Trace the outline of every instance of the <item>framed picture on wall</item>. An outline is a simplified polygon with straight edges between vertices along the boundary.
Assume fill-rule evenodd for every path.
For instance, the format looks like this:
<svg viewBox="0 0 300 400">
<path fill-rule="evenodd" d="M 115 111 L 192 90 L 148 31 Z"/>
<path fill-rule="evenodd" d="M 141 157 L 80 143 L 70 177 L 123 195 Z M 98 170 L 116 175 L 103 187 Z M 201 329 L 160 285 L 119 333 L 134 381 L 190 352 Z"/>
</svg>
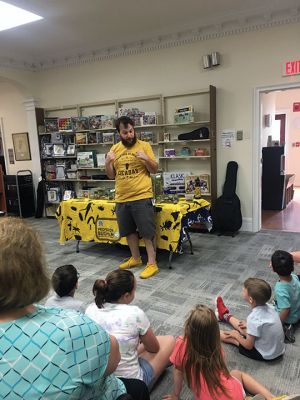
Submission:
<svg viewBox="0 0 300 400">
<path fill-rule="evenodd" d="M 26 132 L 24 133 L 16 133 L 12 134 L 13 143 L 16 161 L 24 161 L 31 160 L 31 154 L 30 150 L 28 133 Z"/>
</svg>

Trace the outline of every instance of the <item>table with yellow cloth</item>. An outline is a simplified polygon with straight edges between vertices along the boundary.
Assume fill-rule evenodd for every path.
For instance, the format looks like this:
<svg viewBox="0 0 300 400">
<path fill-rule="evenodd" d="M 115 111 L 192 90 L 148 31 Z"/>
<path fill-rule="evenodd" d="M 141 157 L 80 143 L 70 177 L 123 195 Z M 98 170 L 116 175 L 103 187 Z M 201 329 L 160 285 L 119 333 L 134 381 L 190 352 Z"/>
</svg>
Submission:
<svg viewBox="0 0 300 400">
<path fill-rule="evenodd" d="M 60 243 L 73 239 L 78 241 L 93 241 L 103 243 L 118 243 L 127 245 L 126 237 L 120 238 L 116 216 L 116 202 L 108 200 L 73 199 L 61 202 L 56 212 L 56 216 L 60 225 Z M 156 248 L 167 250 L 173 253 L 180 251 L 183 238 L 183 231 L 182 222 L 185 221 L 185 226 L 198 221 L 203 217 L 207 220 L 206 215 L 209 214 L 210 203 L 203 199 L 199 199 L 192 201 L 186 201 L 184 199 L 175 204 L 169 203 L 155 203 L 156 235 Z M 143 245 L 142 238 L 139 244 Z M 189 221 L 189 216 L 193 217 Z"/>
</svg>

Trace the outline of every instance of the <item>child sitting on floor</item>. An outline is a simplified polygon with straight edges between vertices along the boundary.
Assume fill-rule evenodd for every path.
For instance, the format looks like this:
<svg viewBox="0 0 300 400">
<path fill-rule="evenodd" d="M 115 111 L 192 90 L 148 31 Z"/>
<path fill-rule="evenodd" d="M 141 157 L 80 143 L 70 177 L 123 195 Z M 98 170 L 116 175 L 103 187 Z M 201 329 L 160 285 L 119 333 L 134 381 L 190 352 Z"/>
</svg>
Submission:
<svg viewBox="0 0 300 400">
<path fill-rule="evenodd" d="M 271 266 L 274 272 L 278 273 L 279 280 L 275 285 L 274 291 L 275 293 L 275 307 L 279 314 L 280 319 L 283 324 L 285 335 L 286 342 L 295 342 L 294 331 L 294 326 L 300 319 L 300 282 L 297 275 L 293 274 L 294 268 L 294 262 L 292 254 L 282 250 L 276 250 L 271 257 Z"/>
<path fill-rule="evenodd" d="M 85 312 L 86 305 L 82 301 L 74 299 L 75 292 L 78 287 L 78 282 L 79 274 L 76 268 L 72 265 L 64 265 L 57 268 L 53 274 L 51 281 L 52 281 L 52 286 L 56 294 L 52 296 L 46 301 L 45 306 L 51 307 L 55 307 L 74 310 L 83 313 Z"/>
<path fill-rule="evenodd" d="M 224 359 L 224 353 L 221 347 L 220 332 L 217 319 L 213 311 L 205 305 L 197 305 L 191 312 L 185 323 L 185 328 L 184 337 L 178 337 L 172 354 L 170 360 L 174 366 L 173 371 L 173 393 L 164 396 L 164 400 L 178 400 L 184 380 L 192 391 L 196 400 L 241 400 L 246 398 L 244 389 L 256 396 L 253 399 L 264 399 L 271 400 L 274 396 L 264 387 L 248 374 L 237 370 L 229 372 Z"/>
<path fill-rule="evenodd" d="M 274 307 L 266 303 L 270 300 L 272 291 L 270 286 L 266 281 L 256 278 L 249 278 L 244 282 L 243 297 L 250 305 L 252 310 L 247 319 L 247 323 L 241 321 L 231 314 L 225 305 L 221 297 L 217 297 L 217 305 L 216 314 L 219 320 L 227 322 L 233 326 L 234 330 L 230 331 L 221 331 L 221 340 L 226 343 L 230 343 L 239 347 L 239 352 L 243 355 L 256 360 L 273 360 L 283 355 L 285 350 L 283 328 L 279 317 Z"/>
</svg>

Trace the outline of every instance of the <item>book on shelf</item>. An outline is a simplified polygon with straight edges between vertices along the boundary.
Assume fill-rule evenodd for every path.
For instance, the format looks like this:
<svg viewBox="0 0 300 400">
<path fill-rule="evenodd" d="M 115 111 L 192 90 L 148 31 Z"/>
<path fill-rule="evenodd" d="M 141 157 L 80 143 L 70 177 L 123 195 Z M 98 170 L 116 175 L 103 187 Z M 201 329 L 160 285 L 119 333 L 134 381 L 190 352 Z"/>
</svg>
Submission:
<svg viewBox="0 0 300 400">
<path fill-rule="evenodd" d="M 66 117 L 64 118 L 59 118 L 58 121 L 58 126 L 60 131 L 71 131 L 72 129 L 72 122 L 71 118 Z"/>
<path fill-rule="evenodd" d="M 113 128 L 114 126 L 114 116 L 112 115 L 102 115 L 101 118 L 101 128 L 104 129 L 109 128 Z"/>
<path fill-rule="evenodd" d="M 78 132 L 80 133 L 76 133 L 75 140 L 76 144 L 87 144 L 87 136 L 85 132 Z"/>
<path fill-rule="evenodd" d="M 99 167 L 103 167 L 104 169 L 105 165 L 106 154 L 96 154 L 97 166 Z"/>
<path fill-rule="evenodd" d="M 181 123 L 185 123 L 194 122 L 194 112 L 192 111 L 184 111 L 186 112 L 175 113 L 174 116 L 174 123 L 180 124 Z"/>
<path fill-rule="evenodd" d="M 196 188 L 200 188 L 201 193 L 204 194 L 209 194 L 210 192 L 210 178 L 209 174 L 201 174 L 197 175 L 189 175 L 185 177 L 185 189 L 186 193 L 190 193 L 194 194 L 196 190 Z"/>
<path fill-rule="evenodd" d="M 95 151 L 87 151 L 85 152 L 78 152 L 77 155 L 77 164 L 79 168 L 84 168 L 82 167 L 89 168 L 93 168 L 95 167 L 95 163 L 96 155 Z"/>
<path fill-rule="evenodd" d="M 79 191 L 78 189 L 77 197 L 80 198 L 89 198 L 90 192 L 90 190 L 88 189 L 80 189 Z"/>
<path fill-rule="evenodd" d="M 77 179 L 77 171 L 69 169 L 69 170 L 66 171 L 67 179 Z"/>
<path fill-rule="evenodd" d="M 175 194 L 184 193 L 185 191 L 185 177 L 192 174 L 191 173 L 191 172 L 178 171 L 175 171 L 171 172 L 164 172 L 163 175 L 163 181 L 164 193 L 167 194 Z"/>
<path fill-rule="evenodd" d="M 72 117 L 72 127 L 73 131 L 77 131 L 88 130 L 89 128 L 89 122 L 88 117 Z"/>
<path fill-rule="evenodd" d="M 87 135 L 87 143 L 89 144 L 93 144 L 95 143 L 96 145 L 97 141 L 97 137 L 96 132 L 88 132 Z"/>
<path fill-rule="evenodd" d="M 114 132 L 105 132 L 102 134 L 103 142 L 103 143 L 108 144 L 113 144 L 114 142 L 114 134 L 115 136 Z"/>
<path fill-rule="evenodd" d="M 157 116 L 156 112 L 145 112 L 143 116 L 141 117 L 140 118 L 140 125 L 156 125 L 157 123 Z"/>
<path fill-rule="evenodd" d="M 133 120 L 135 126 L 141 126 L 141 119 L 144 115 L 146 113 L 142 111 L 138 108 L 134 107 L 132 108 L 119 108 L 118 111 L 118 115 L 119 117 L 123 116 L 127 116 Z"/>
<path fill-rule="evenodd" d="M 59 129 L 58 122 L 58 118 L 56 117 L 49 117 L 44 119 L 45 131 L 46 132 L 57 132 Z"/>
<path fill-rule="evenodd" d="M 65 164 L 58 164 L 57 162 L 56 167 L 56 179 L 64 179 L 66 178 L 65 171 Z"/>
<path fill-rule="evenodd" d="M 194 108 L 193 105 L 188 105 L 190 106 L 185 106 L 178 108 L 175 109 L 175 114 L 178 113 L 190 112 L 194 112 Z"/>
<path fill-rule="evenodd" d="M 103 115 L 96 115 L 94 116 L 90 116 L 89 119 L 89 128 L 92 129 L 98 129 L 102 128 L 101 120 L 102 116 Z"/>
<path fill-rule="evenodd" d="M 175 157 L 176 155 L 176 150 L 173 148 L 166 148 L 168 149 L 164 149 L 164 157 Z"/>
<path fill-rule="evenodd" d="M 63 196 L 63 200 L 69 200 L 75 197 L 75 195 L 74 191 L 70 190 L 65 190 Z"/>
<path fill-rule="evenodd" d="M 63 144 L 54 144 L 53 147 L 53 156 L 64 156 L 65 154 L 65 149 Z"/>
<path fill-rule="evenodd" d="M 56 178 L 56 164 L 52 164 L 48 163 L 45 166 L 45 172 L 46 180 L 55 180 Z"/>
<path fill-rule="evenodd" d="M 51 135 L 51 143 L 54 144 L 60 144 L 64 143 L 64 137 L 61 133 L 57 132 L 52 132 Z"/>
<path fill-rule="evenodd" d="M 45 157 L 51 157 L 53 154 L 53 144 L 49 143 L 44 143 L 42 149 L 42 156 Z"/>
<path fill-rule="evenodd" d="M 76 150 L 75 145 L 76 144 L 69 144 L 67 148 L 66 154 L 70 156 L 75 155 Z"/>
<path fill-rule="evenodd" d="M 47 199 L 49 203 L 58 203 L 60 200 L 60 189 L 57 187 L 52 187 L 54 188 L 49 188 L 47 191 Z"/>
<path fill-rule="evenodd" d="M 96 132 L 96 140 L 98 144 L 101 143 L 103 143 L 103 136 L 102 132 Z"/>
<path fill-rule="evenodd" d="M 118 117 L 125 116 L 127 116 L 131 118 L 134 117 L 138 116 L 138 117 L 142 116 L 141 112 L 138 107 L 126 108 L 120 107 L 122 108 L 118 108 Z"/>
<path fill-rule="evenodd" d="M 153 132 L 147 131 L 144 131 L 140 132 L 140 139 L 143 141 L 147 142 L 151 144 L 155 143 L 154 142 L 153 138 L 154 138 Z"/>
</svg>

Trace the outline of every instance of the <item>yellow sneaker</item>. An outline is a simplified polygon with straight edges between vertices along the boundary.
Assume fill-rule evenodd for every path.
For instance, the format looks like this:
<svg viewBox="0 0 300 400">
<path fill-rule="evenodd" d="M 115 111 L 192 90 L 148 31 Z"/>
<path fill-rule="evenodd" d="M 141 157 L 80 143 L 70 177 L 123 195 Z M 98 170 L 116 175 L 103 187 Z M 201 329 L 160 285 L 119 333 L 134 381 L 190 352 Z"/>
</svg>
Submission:
<svg viewBox="0 0 300 400">
<path fill-rule="evenodd" d="M 145 279 L 152 277 L 154 275 L 159 272 L 159 269 L 156 263 L 150 264 L 148 263 L 142 272 L 141 271 L 140 278 Z"/>
<path fill-rule="evenodd" d="M 131 256 L 123 261 L 124 262 L 119 265 L 120 270 L 121 269 L 129 269 L 134 267 L 141 266 L 143 264 L 140 256 L 137 260 Z"/>
</svg>

